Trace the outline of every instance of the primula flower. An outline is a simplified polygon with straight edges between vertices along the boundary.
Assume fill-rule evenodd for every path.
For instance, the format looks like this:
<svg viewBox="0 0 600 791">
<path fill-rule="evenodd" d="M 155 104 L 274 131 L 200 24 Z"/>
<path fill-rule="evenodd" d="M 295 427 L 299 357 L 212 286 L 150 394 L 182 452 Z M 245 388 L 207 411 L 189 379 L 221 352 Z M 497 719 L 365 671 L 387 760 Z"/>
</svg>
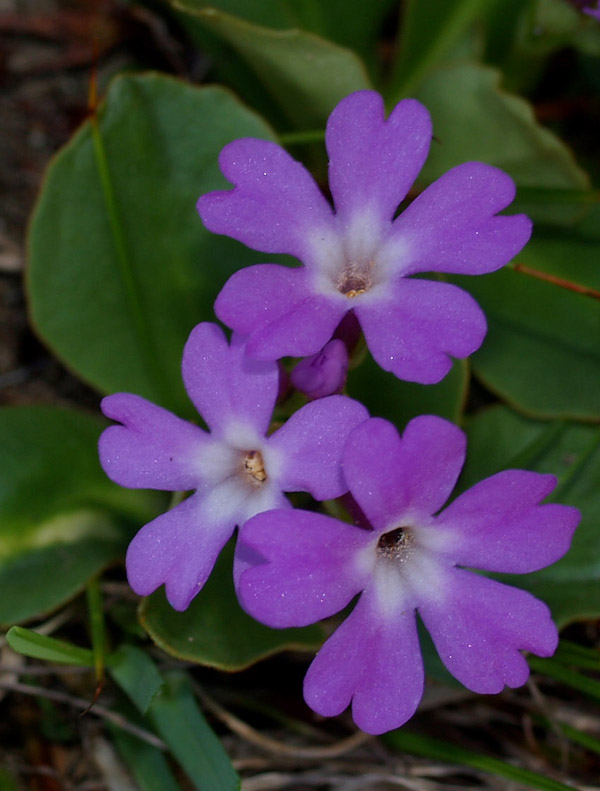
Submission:
<svg viewBox="0 0 600 791">
<path fill-rule="evenodd" d="M 306 491 L 319 500 L 338 497 L 347 490 L 340 468 L 341 452 L 350 429 L 369 416 L 360 403 L 339 395 L 305 405 L 274 433 L 266 437 L 279 387 L 278 363 L 253 361 L 244 355 L 244 339 L 234 335 L 230 346 L 218 326 L 203 322 L 193 330 L 183 352 L 182 375 L 189 397 L 208 426 L 209 433 L 136 395 L 120 393 L 102 400 L 103 414 L 123 425 L 108 427 L 101 436 L 99 446 L 101 464 L 109 477 L 123 487 L 181 491 L 194 490 L 194 494 L 141 529 L 128 548 L 126 563 L 129 582 L 136 593 L 146 596 L 164 583 L 168 600 L 176 610 L 185 610 L 208 578 L 221 549 L 238 526 L 257 513 L 274 508 L 292 508 L 283 492 Z"/>
<path fill-rule="evenodd" d="M 256 618 L 273 627 L 302 626 L 335 614 L 361 594 L 352 612 L 325 643 L 308 669 L 304 687 L 305 700 L 316 712 L 326 716 L 338 715 L 352 702 L 354 721 L 365 731 L 378 734 L 401 725 L 413 715 L 423 694 L 424 673 L 416 626 L 416 611 L 425 624 L 447 669 L 466 687 L 480 693 L 497 693 L 506 685 L 517 688 L 527 680 L 529 669 L 520 649 L 547 657 L 555 651 L 558 637 L 547 606 L 529 593 L 488 578 L 468 569 L 515 573 L 533 572 L 554 562 L 567 551 L 580 514 L 569 506 L 539 503 L 556 487 L 555 476 L 511 469 L 483 480 L 440 511 L 456 483 L 465 455 L 465 435 L 456 426 L 435 416 L 420 416 L 409 423 L 401 439 L 393 426 L 382 419 L 371 418 L 352 430 L 341 461 L 349 490 L 373 527 L 370 531 L 326 516 L 297 510 L 290 514 L 274 511 L 256 516 L 245 525 L 242 551 L 253 558 L 237 583 L 241 603 Z"/>
<path fill-rule="evenodd" d="M 218 162 L 234 188 L 201 196 L 197 206 L 206 227 L 266 253 L 287 253 L 301 260 L 300 269 L 264 263 L 240 270 L 231 277 L 217 298 L 214 311 L 225 324 L 249 336 L 247 354 L 263 360 L 316 354 L 327 342 L 346 313 L 354 311 L 373 357 L 381 367 L 406 380 L 432 384 L 442 379 L 453 364 L 449 356 L 467 357 L 481 345 L 487 326 L 481 309 L 469 294 L 449 283 L 410 277 L 421 272 L 481 275 L 501 268 L 527 243 L 532 225 L 525 215 L 494 216 L 514 199 L 515 187 L 510 176 L 487 164 L 472 162 L 455 167 L 426 189 L 394 220 L 397 207 L 403 201 L 426 158 L 433 135 L 429 111 L 416 100 L 401 100 L 386 121 L 383 101 L 375 91 L 359 91 L 339 102 L 327 122 L 326 143 L 329 156 L 329 181 L 335 212 L 307 170 L 274 142 L 249 138 L 236 140 L 223 149 Z"/>
<path fill-rule="evenodd" d="M 296 389 L 304 393 L 311 399 L 318 399 L 339 392 L 343 389 L 346 379 L 349 359 L 347 350 L 343 341 L 339 339 L 333 339 L 318 353 L 302 360 L 296 365 L 291 374 L 291 382 Z"/>
</svg>

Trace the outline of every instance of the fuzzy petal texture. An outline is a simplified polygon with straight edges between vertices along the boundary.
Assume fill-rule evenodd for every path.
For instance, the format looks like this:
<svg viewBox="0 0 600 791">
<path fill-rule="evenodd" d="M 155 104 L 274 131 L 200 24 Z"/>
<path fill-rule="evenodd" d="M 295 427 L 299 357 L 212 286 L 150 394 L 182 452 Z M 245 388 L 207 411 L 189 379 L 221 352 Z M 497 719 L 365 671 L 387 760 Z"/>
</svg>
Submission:
<svg viewBox="0 0 600 791">
<path fill-rule="evenodd" d="M 163 514 L 143 527 L 137 534 L 129 546 L 126 558 L 128 580 L 133 590 L 140 595 L 148 595 L 165 583 L 167 598 L 174 610 L 184 611 L 209 577 L 219 553 L 232 534 L 235 526 L 233 521 L 208 519 L 204 512 L 202 495 L 196 495 L 189 498 L 175 508 Z"/>
<path fill-rule="evenodd" d="M 389 528 L 406 514 L 413 518 L 428 517 L 443 506 L 455 486 L 464 462 L 466 447 L 465 434 L 453 424 L 439 417 L 427 415 L 415 418 L 409 422 L 401 438 L 392 424 L 380 418 L 372 418 L 355 428 L 350 435 L 344 451 L 342 462 L 343 473 L 352 494 L 371 523 L 377 530 Z"/>
<path fill-rule="evenodd" d="M 334 395 L 305 405 L 290 417 L 284 425 L 268 439 L 269 446 L 278 450 L 282 459 L 282 467 L 278 476 L 278 483 L 284 491 L 307 491 L 317 500 L 333 499 L 345 493 L 348 487 L 342 473 L 341 464 L 342 452 L 350 431 L 369 417 L 367 410 L 362 404 L 344 396 Z"/>
<path fill-rule="evenodd" d="M 244 524 L 238 541 L 258 558 L 264 558 L 264 563 L 246 569 L 241 575 L 238 586 L 238 596 L 243 607 L 256 619 L 274 628 L 306 625 L 330 616 L 345 607 L 362 588 L 368 579 L 368 570 L 358 568 L 356 553 L 372 540 L 370 533 L 317 513 L 295 510 L 273 510 L 256 516 Z"/>
<path fill-rule="evenodd" d="M 540 505 L 540 501 L 552 492 L 556 485 L 556 477 L 522 470 L 508 470 L 481 481 L 456 499 L 436 520 L 436 525 L 455 534 L 451 543 L 453 560 L 461 565 L 490 571 L 527 574 L 553 564 L 569 550 L 574 530 L 580 520 L 580 512 L 572 507 L 555 504 Z"/>
<path fill-rule="evenodd" d="M 198 200 L 198 210 L 206 227 L 212 232 L 230 236 L 257 250 L 273 253 L 287 253 L 304 260 L 311 257 L 310 237 L 320 229 L 332 227 L 333 212 L 311 175 L 302 164 L 294 160 L 285 150 L 275 143 L 259 139 L 243 138 L 232 142 L 223 149 L 219 158 L 221 169 L 226 178 L 235 185 L 234 189 L 209 193 Z"/>
<path fill-rule="evenodd" d="M 380 734 L 401 726 L 414 714 L 422 696 L 424 681 L 424 673 L 417 632 L 414 611 L 408 610 L 395 620 L 387 621 L 380 617 L 367 591 L 362 596 L 350 615 L 324 644 L 309 668 L 304 683 L 304 699 L 316 712 L 324 716 L 334 716 L 341 713 L 351 702 L 354 721 L 365 733 Z"/>
<path fill-rule="evenodd" d="M 332 112 L 327 123 L 326 142 L 329 158 L 329 182 L 338 216 L 342 221 L 364 211 L 366 207 L 373 208 L 380 218 L 389 221 L 412 185 L 427 157 L 432 136 L 431 120 L 427 109 L 415 99 L 405 99 L 396 106 L 386 121 L 382 97 L 374 91 L 361 91 L 352 94 L 341 101 Z"/>
<path fill-rule="evenodd" d="M 290 377 L 292 385 L 312 399 L 317 399 L 341 392 L 346 380 L 349 359 L 346 345 L 342 340 L 334 339 L 325 345 L 321 351 L 302 360 L 295 366 Z"/>
<path fill-rule="evenodd" d="M 103 398 L 101 405 L 103 414 L 123 425 L 109 427 L 102 434 L 99 441 L 99 452 L 101 465 L 109 478 L 122 486 L 130 488 L 147 488 L 171 491 L 196 489 L 203 482 L 198 458 L 209 437 L 204 431 L 141 397 L 133 394 L 121 393 Z"/>
<path fill-rule="evenodd" d="M 268 429 L 279 386 L 278 364 L 260 362 L 250 359 L 244 354 L 245 342 L 243 338 L 234 336 L 230 345 L 221 329 L 212 323 L 200 323 L 192 332 L 184 349 L 182 365 L 182 374 L 187 391 L 193 403 L 212 431 L 220 432 L 228 427 L 233 420 L 246 423 L 254 428 L 258 434 L 264 435 Z"/>
<path fill-rule="evenodd" d="M 450 672 L 469 689 L 479 693 L 491 694 L 500 692 L 504 686 L 517 687 L 525 683 L 529 674 L 529 668 L 520 651 L 530 651 L 539 656 L 551 656 L 558 645 L 558 633 L 547 606 L 527 592 L 461 569 L 447 569 L 444 580 L 444 596 L 421 600 L 418 610 L 442 660 Z"/>
<path fill-rule="evenodd" d="M 402 275 L 433 271 L 448 273 L 479 275 L 494 271 L 505 265 L 525 246 L 531 235 L 532 223 L 525 215 L 493 216 L 513 202 L 516 190 L 513 180 L 501 170 L 479 162 L 470 162 L 453 168 L 432 184 L 408 206 L 396 220 L 389 238 L 392 245 L 402 238 L 410 252 L 408 261 L 402 264 Z"/>
<path fill-rule="evenodd" d="M 424 280 L 400 279 L 390 285 L 388 298 L 383 301 L 356 304 L 355 312 L 362 326 L 367 344 L 376 362 L 385 370 L 391 371 L 399 378 L 424 384 L 434 384 L 442 380 L 452 366 L 452 357 L 465 358 L 478 349 L 482 342 L 487 329 L 485 317 L 480 307 L 468 293 L 451 284 Z"/>
</svg>

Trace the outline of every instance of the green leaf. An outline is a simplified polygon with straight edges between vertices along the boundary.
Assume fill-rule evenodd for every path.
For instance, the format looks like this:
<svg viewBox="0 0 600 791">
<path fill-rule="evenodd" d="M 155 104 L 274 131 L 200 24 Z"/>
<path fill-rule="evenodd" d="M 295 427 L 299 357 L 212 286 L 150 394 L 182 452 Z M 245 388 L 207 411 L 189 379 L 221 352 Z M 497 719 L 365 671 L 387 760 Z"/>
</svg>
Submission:
<svg viewBox="0 0 600 791">
<path fill-rule="evenodd" d="M 508 172 L 519 186 L 570 189 L 587 189 L 589 185 L 588 177 L 577 165 L 571 152 L 557 136 L 536 121 L 532 106 L 525 100 L 501 89 L 501 72 L 478 63 L 456 62 L 447 64 L 431 73 L 415 94 L 431 111 L 436 139 L 432 144 L 429 157 L 421 173 L 420 182 L 430 183 L 451 168 L 464 162 L 476 160 L 491 164 Z M 530 204 L 520 202 L 518 211 L 526 211 L 536 220 L 555 221 L 574 218 L 571 207 L 541 205 L 537 201 Z"/>
<path fill-rule="evenodd" d="M 469 766 L 493 775 L 506 778 L 517 782 L 525 786 L 529 789 L 539 789 L 539 791 L 577 791 L 574 787 L 525 769 L 514 766 L 498 759 L 463 748 L 455 744 L 412 733 L 403 729 L 390 732 L 382 737 L 384 742 L 392 748 L 431 759 L 449 763 Z"/>
<path fill-rule="evenodd" d="M 159 749 L 112 725 L 111 729 L 111 737 L 123 759 L 131 772 L 141 791 L 181 791 L 181 787 L 176 781 L 164 755 Z"/>
<path fill-rule="evenodd" d="M 524 418 L 503 407 L 494 407 L 481 413 L 468 423 L 469 446 L 466 465 L 461 478 L 461 487 L 467 487 L 501 469 L 523 467 L 558 476 L 558 486 L 550 499 L 554 501 L 577 507 L 583 516 L 576 531 L 570 551 L 556 563 L 538 572 L 525 575 L 502 575 L 502 580 L 518 587 L 526 588 L 548 604 L 558 625 L 562 626 L 577 619 L 600 617 L 600 543 L 598 539 L 598 524 L 600 520 L 600 427 L 568 423 L 558 425 Z"/>
<path fill-rule="evenodd" d="M 153 661 L 144 651 L 130 644 L 123 644 L 119 649 L 109 656 L 107 660 L 108 669 L 113 678 L 125 692 L 142 714 L 146 713 L 152 701 L 161 688 L 163 683 L 162 678 Z"/>
<path fill-rule="evenodd" d="M 156 730 L 190 778 L 198 791 L 236 791 L 239 787 L 239 780 L 220 742 L 205 720 L 193 696 L 189 682 L 184 674 L 175 672 L 165 676 L 165 686 L 152 702 L 148 715 Z"/>
<path fill-rule="evenodd" d="M 29 292 L 32 318 L 39 333 L 57 355 L 82 378 L 102 391 L 133 391 L 174 409 L 192 414 L 180 377 L 181 352 L 191 328 L 200 321 L 213 319 L 212 305 L 229 274 L 244 265 L 261 261 L 259 255 L 228 239 L 205 231 L 194 206 L 200 194 L 226 185 L 216 162 L 221 148 L 236 136 L 273 137 L 269 127 L 221 88 L 197 88 L 160 75 L 118 77 L 112 84 L 98 121 L 87 121 L 50 165 L 30 228 Z"/>
<path fill-rule="evenodd" d="M 0 622 L 12 623 L 30 618 L 55 608 L 79 591 L 90 577 L 122 554 L 134 526 L 152 518 L 162 497 L 144 492 L 123 490 L 107 479 L 100 467 L 97 455 L 97 441 L 104 422 L 78 412 L 47 406 L 25 406 L 0 409 L 0 590 Z"/>
<path fill-rule="evenodd" d="M 519 256 L 518 265 L 535 271 L 505 269 L 483 277 L 461 278 L 460 283 L 475 296 L 488 317 L 489 330 L 481 349 L 472 357 L 472 370 L 488 387 L 517 408 L 530 415 L 544 417 L 567 417 L 584 420 L 597 420 L 600 416 L 600 400 L 598 396 L 598 373 L 600 362 L 600 312 L 597 299 L 563 286 L 571 284 L 576 289 L 596 289 L 600 294 L 600 273 L 597 266 L 600 245 L 598 241 L 551 233 L 537 235 Z"/>
<path fill-rule="evenodd" d="M 233 542 L 222 553 L 208 581 L 185 612 L 176 612 L 170 607 L 162 590 L 143 600 L 140 609 L 141 623 L 156 643 L 168 653 L 182 660 L 195 662 L 228 671 L 241 670 L 265 657 L 286 649 L 309 650 L 317 648 L 323 642 L 323 633 L 318 626 L 295 629 L 273 630 L 259 623 L 246 614 L 238 603 L 231 577 L 233 558 Z"/>
<path fill-rule="evenodd" d="M 411 95 L 427 73 L 448 54 L 452 47 L 480 11 L 482 4 L 481 0 L 425 0 L 408 0 L 404 5 L 404 10 L 397 47 L 398 57 L 394 67 L 388 91 L 393 97 L 394 104 L 401 98 Z"/>
<path fill-rule="evenodd" d="M 368 354 L 366 358 L 356 369 L 351 371 L 348 377 L 347 388 L 348 395 L 364 403 L 372 416 L 384 417 L 392 422 L 400 429 L 412 418 L 421 414 L 435 414 L 456 422 L 460 422 L 468 387 L 468 364 L 464 361 L 456 361 L 449 374 L 438 385 L 422 385 L 399 380 L 393 374 L 383 371 Z"/>
<path fill-rule="evenodd" d="M 192 14 L 210 9 L 215 9 L 237 17 L 252 24 L 280 30 L 295 28 L 317 34 L 342 46 L 357 50 L 364 56 L 374 58 L 374 49 L 380 28 L 386 16 L 393 7 L 395 0 L 379 0 L 373 3 L 366 3 L 362 0 L 327 0 L 326 4 L 319 0 L 218 0 L 208 3 L 203 0 L 178 0 L 177 5 L 180 9 Z"/>
<path fill-rule="evenodd" d="M 7 642 L 13 650 L 22 655 L 55 663 L 64 663 L 77 666 L 93 667 L 94 659 L 92 651 L 61 640 L 40 634 L 32 630 L 17 626 L 13 626 L 8 631 L 6 635 Z"/>
<path fill-rule="evenodd" d="M 245 64 L 247 69 L 259 81 L 286 118 L 297 129 L 322 128 L 329 113 L 342 98 L 353 91 L 369 88 L 370 84 L 364 65 L 355 53 L 316 35 L 299 30 L 277 30 L 252 24 L 211 7 L 194 10 L 186 2 L 176 2 L 174 7 L 194 14 L 204 27 L 232 48 Z"/>
</svg>

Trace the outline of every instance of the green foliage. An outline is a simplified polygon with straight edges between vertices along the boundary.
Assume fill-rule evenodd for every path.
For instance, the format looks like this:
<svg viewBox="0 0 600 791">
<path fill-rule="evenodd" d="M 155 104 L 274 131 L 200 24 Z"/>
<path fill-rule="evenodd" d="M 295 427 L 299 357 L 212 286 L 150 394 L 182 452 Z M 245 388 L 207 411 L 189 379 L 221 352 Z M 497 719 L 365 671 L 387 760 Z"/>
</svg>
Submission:
<svg viewBox="0 0 600 791">
<path fill-rule="evenodd" d="M 47 636 L 19 626 L 13 626 L 8 631 L 6 635 L 7 642 L 14 651 L 23 655 L 54 663 L 63 663 L 77 666 L 92 667 L 94 662 L 92 650 L 81 648 L 70 643 Z"/>
<path fill-rule="evenodd" d="M 472 358 L 473 372 L 491 389 L 528 415 L 547 418 L 566 417 L 584 420 L 597 420 L 600 416 L 600 401 L 598 397 L 598 373 L 600 362 L 600 349 L 597 340 L 600 335 L 600 313 L 596 299 L 524 273 L 505 269 L 484 278 L 463 278 L 460 283 L 475 296 L 486 313 L 490 330 L 482 347 Z M 570 252 L 567 258 L 560 258 L 561 244 L 551 249 L 542 239 L 539 245 L 534 241 L 519 258 L 520 262 L 540 272 L 585 287 L 588 282 L 598 281 L 598 277 L 588 265 L 597 260 L 600 245 L 596 243 L 567 243 Z"/>
<path fill-rule="evenodd" d="M 104 423 L 94 417 L 57 407 L 25 406 L 0 410 L 0 542 L 0 622 L 15 623 L 52 610 L 79 591 L 92 575 L 121 556 L 135 524 L 151 518 L 161 500 L 157 495 L 124 490 L 111 483 L 102 472 L 97 457 L 97 440 Z"/>
<path fill-rule="evenodd" d="M 180 379 L 181 352 L 191 328 L 200 321 L 213 319 L 212 304 L 223 283 L 236 268 L 259 261 L 258 255 L 230 240 L 206 232 L 195 210 L 196 199 L 206 191 L 227 186 L 218 169 L 218 153 L 225 144 L 237 136 L 272 137 L 268 126 L 221 88 L 196 88 L 161 75 L 120 77 L 113 83 L 98 122 L 88 121 L 52 162 L 31 224 L 29 286 L 32 320 L 44 340 L 79 376 L 105 393 L 122 390 L 138 393 L 180 412 L 192 413 Z"/>
<path fill-rule="evenodd" d="M 129 697 L 141 714 L 146 714 L 152 701 L 163 686 L 163 681 L 154 663 L 148 655 L 141 649 L 129 644 L 122 644 L 108 659 L 109 673 Z"/>
<path fill-rule="evenodd" d="M 156 643 L 164 650 L 182 660 L 195 662 L 228 671 L 240 670 L 272 654 L 286 649 L 315 650 L 323 640 L 323 633 L 318 626 L 295 629 L 274 630 L 256 622 L 242 610 L 237 601 L 232 581 L 233 543 L 230 543 L 219 558 L 211 577 L 186 611 L 177 613 L 168 604 L 162 590 L 143 600 L 140 610 L 141 622 Z"/>
<path fill-rule="evenodd" d="M 165 684 L 162 690 L 155 698 L 147 715 L 157 732 L 165 742 L 192 782 L 196 791 L 236 791 L 239 787 L 239 780 L 220 742 L 204 718 L 195 700 L 188 680 L 183 673 L 173 672 L 165 676 Z"/>
<path fill-rule="evenodd" d="M 241 61 L 242 67 L 236 72 L 238 85 L 243 90 L 251 74 L 251 80 L 258 80 L 285 119 L 299 129 L 310 129 L 324 125 L 326 118 L 338 101 L 350 92 L 371 87 L 364 65 L 355 53 L 309 32 L 297 29 L 274 30 L 251 23 L 203 4 L 177 1 L 175 5 L 178 9 L 192 12 L 196 20 L 220 41 L 225 43 Z"/>
</svg>

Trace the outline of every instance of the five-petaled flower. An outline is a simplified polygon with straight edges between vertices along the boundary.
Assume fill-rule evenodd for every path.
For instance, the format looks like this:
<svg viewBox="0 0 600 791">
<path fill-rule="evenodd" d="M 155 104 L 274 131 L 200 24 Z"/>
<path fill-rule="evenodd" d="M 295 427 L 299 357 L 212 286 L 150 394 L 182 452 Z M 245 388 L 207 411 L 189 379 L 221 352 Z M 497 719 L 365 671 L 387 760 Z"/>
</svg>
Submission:
<svg viewBox="0 0 600 791">
<path fill-rule="evenodd" d="M 468 688 L 484 694 L 524 684 L 530 671 L 520 649 L 547 657 L 555 651 L 558 637 L 547 606 L 529 593 L 473 572 L 472 568 L 496 572 L 527 573 L 552 564 L 566 552 L 580 515 L 574 507 L 539 503 L 555 488 L 555 477 L 516 469 L 497 473 L 466 491 L 440 512 L 456 482 L 465 458 L 465 435 L 454 425 L 434 416 L 422 416 L 410 421 L 401 439 L 392 424 L 372 417 L 352 430 L 341 461 L 348 487 L 373 529 L 363 529 L 317 513 L 272 511 L 256 516 L 246 524 L 241 541 L 254 560 L 237 581 L 240 600 L 250 614 L 272 627 L 302 626 L 337 613 L 361 594 L 352 612 L 325 643 L 308 669 L 304 689 L 306 702 L 321 715 L 338 715 L 352 702 L 355 723 L 367 732 L 380 733 L 399 726 L 411 717 L 421 699 L 424 675 L 416 624 L 417 611 L 448 670 Z"/>
<path fill-rule="evenodd" d="M 182 372 L 188 394 L 209 428 L 209 433 L 138 396 L 121 392 L 103 399 L 103 414 L 123 424 L 106 428 L 99 444 L 101 464 L 109 477 L 124 487 L 195 492 L 180 504 L 143 527 L 130 544 L 126 559 L 129 582 L 136 592 L 146 596 L 164 583 L 169 601 L 175 609 L 184 611 L 207 579 L 222 548 L 236 528 L 260 511 L 292 507 L 282 492 L 307 491 L 319 500 L 337 497 L 347 491 L 340 467 L 342 448 L 350 430 L 369 415 L 360 403 L 338 395 L 305 405 L 274 433 L 267 437 L 279 382 L 278 363 L 253 361 L 244 354 L 245 339 L 234 335 L 230 346 L 218 326 L 203 322 L 192 331 L 183 353 Z"/>
<path fill-rule="evenodd" d="M 453 363 L 450 356 L 464 358 L 481 346 L 486 330 L 485 316 L 473 298 L 457 286 L 437 280 L 412 278 L 419 273 L 485 274 L 503 266 L 527 243 L 532 225 L 525 215 L 495 216 L 512 201 L 516 190 L 510 176 L 491 166 L 476 161 L 455 167 L 419 195 L 395 220 L 394 216 L 426 159 L 432 136 L 431 119 L 425 107 L 414 99 L 401 100 L 386 121 L 382 98 L 373 91 L 359 91 L 340 101 L 327 122 L 326 141 L 329 157 L 329 181 L 335 212 L 307 170 L 274 142 L 249 138 L 233 141 L 220 154 L 220 168 L 235 188 L 206 194 L 197 202 L 201 217 L 209 230 L 232 237 L 266 253 L 287 253 L 301 260 L 299 269 L 265 263 L 240 270 L 229 279 L 214 304 L 217 315 L 228 326 L 249 336 L 247 353 L 256 359 L 271 360 L 286 356 L 310 356 L 323 348 L 346 313 L 353 311 L 361 325 L 369 349 L 380 366 L 403 379 L 429 384 L 441 381 Z"/>
</svg>

